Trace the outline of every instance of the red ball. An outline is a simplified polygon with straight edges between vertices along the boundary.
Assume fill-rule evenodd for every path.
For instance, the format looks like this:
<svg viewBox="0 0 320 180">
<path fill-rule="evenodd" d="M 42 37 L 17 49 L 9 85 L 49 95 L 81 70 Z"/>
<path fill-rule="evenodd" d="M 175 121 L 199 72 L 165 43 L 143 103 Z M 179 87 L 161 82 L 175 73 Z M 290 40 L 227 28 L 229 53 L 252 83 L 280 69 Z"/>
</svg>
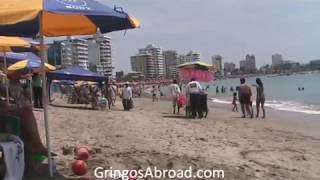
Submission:
<svg viewBox="0 0 320 180">
<path fill-rule="evenodd" d="M 88 148 L 84 147 L 80 147 L 82 148 L 78 148 L 77 153 L 77 159 L 82 160 L 87 160 L 89 157 L 89 152 Z"/>
<path fill-rule="evenodd" d="M 87 165 L 84 161 L 80 160 L 75 160 L 72 164 L 72 170 L 76 175 L 81 176 L 86 174 L 87 170 Z"/>
</svg>

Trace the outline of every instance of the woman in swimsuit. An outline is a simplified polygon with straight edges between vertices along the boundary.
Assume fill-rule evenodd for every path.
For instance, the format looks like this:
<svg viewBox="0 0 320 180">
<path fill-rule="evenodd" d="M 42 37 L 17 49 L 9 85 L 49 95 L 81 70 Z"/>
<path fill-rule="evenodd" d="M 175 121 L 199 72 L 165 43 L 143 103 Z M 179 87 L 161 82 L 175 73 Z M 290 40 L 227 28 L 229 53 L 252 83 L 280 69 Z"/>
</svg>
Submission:
<svg viewBox="0 0 320 180">
<path fill-rule="evenodd" d="M 257 93 L 256 100 L 256 104 L 257 112 L 256 117 L 259 117 L 260 107 L 261 104 L 261 107 L 263 114 L 262 118 L 265 118 L 266 115 L 264 105 L 265 101 L 264 88 L 263 84 L 260 78 L 257 78 L 256 81 L 257 84 L 256 89 Z"/>
</svg>

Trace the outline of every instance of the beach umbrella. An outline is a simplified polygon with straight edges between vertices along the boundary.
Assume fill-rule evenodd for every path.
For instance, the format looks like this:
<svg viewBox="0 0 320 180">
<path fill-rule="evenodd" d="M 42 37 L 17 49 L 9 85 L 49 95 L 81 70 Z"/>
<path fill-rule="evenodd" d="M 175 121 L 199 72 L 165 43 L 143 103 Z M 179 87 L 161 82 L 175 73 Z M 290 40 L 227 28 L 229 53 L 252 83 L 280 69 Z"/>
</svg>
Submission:
<svg viewBox="0 0 320 180">
<path fill-rule="evenodd" d="M 42 72 L 53 71 L 57 69 L 53 66 L 47 63 L 46 62 L 44 68 L 42 68 L 42 65 L 40 60 L 36 60 L 28 59 L 26 60 L 22 60 L 15 63 L 8 67 L 8 73 L 19 73 L 23 74 L 32 73 L 40 73 Z"/>
<path fill-rule="evenodd" d="M 12 47 L 30 47 L 30 46 L 29 42 L 22 38 L 16 37 L 12 37 L 0 36 L 0 47 L 3 54 L 4 69 L 4 73 L 7 74 L 7 64 L 6 53 L 10 51 Z M 6 79 L 5 87 L 6 91 L 6 103 L 9 104 L 9 89 L 8 80 Z"/>
<path fill-rule="evenodd" d="M 94 0 L 14 0 L 1 0 L 0 9 L 0 35 L 8 35 L 29 37 L 33 37 L 40 34 L 51 37 L 56 36 L 81 35 L 94 34 L 98 27 L 102 33 L 105 33 L 120 30 L 137 28 L 140 24 L 138 20 L 132 17 L 131 17 L 120 8 L 111 8 Z"/>
<path fill-rule="evenodd" d="M 98 27 L 101 33 L 104 33 L 121 30 L 137 28 L 141 25 L 138 20 L 131 17 L 120 8 L 111 8 L 94 0 L 11 0 L 2 0 L 0 4 L 0 35 L 14 35 L 30 37 L 39 36 L 40 38 L 40 50 L 42 62 L 42 66 L 44 66 L 45 59 L 44 44 L 44 36 L 51 37 L 58 36 L 81 35 L 96 34 Z M 51 155 L 50 138 L 47 107 L 48 102 L 46 88 L 46 77 L 44 74 L 43 79 L 43 101 L 46 136 L 46 140 L 48 151 L 48 156 L 50 175 L 52 178 L 53 174 Z"/>
</svg>

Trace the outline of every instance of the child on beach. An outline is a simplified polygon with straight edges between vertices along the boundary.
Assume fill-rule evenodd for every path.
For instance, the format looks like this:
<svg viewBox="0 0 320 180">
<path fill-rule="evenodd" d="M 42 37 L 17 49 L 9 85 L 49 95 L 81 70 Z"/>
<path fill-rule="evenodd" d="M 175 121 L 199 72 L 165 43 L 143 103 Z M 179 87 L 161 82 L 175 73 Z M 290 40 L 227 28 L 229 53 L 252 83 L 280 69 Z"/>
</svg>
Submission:
<svg viewBox="0 0 320 180">
<path fill-rule="evenodd" d="M 233 102 L 232 100 L 233 107 L 232 111 L 234 112 L 234 111 L 238 112 L 237 101 L 237 94 L 235 91 L 233 94 Z"/>
<path fill-rule="evenodd" d="M 154 102 L 159 100 L 158 95 L 157 95 L 159 90 L 157 90 L 156 86 L 153 85 L 152 88 L 152 92 L 151 90 L 152 94 L 152 101 Z"/>
</svg>

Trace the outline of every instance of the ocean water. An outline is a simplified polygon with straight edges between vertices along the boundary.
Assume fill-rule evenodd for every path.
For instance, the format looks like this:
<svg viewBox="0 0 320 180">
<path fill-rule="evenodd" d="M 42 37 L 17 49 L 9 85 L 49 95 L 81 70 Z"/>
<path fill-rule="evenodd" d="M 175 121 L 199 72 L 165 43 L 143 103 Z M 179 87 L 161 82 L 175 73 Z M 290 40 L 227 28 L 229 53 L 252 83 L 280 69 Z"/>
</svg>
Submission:
<svg viewBox="0 0 320 180">
<path fill-rule="evenodd" d="M 320 114 L 320 73 L 311 73 L 307 74 L 299 74 L 279 76 L 264 76 L 260 77 L 264 85 L 265 89 L 266 103 L 265 105 L 274 109 L 281 110 L 311 114 Z M 220 103 L 231 103 L 232 97 L 233 92 L 230 91 L 230 87 L 235 88 L 241 84 L 238 78 L 235 79 L 217 80 L 213 82 L 209 83 L 203 84 L 204 86 L 209 85 L 210 87 L 207 91 L 213 98 L 213 102 Z M 246 80 L 248 85 L 256 84 L 255 81 L 256 77 L 252 78 L 247 78 Z M 221 88 L 222 86 L 226 87 L 226 93 L 221 93 Z M 254 94 L 253 97 L 255 99 L 256 88 L 252 86 L 252 90 Z M 220 93 L 216 93 L 216 87 L 218 86 Z M 298 91 L 299 86 L 300 88 L 304 87 L 304 90 Z"/>
</svg>

